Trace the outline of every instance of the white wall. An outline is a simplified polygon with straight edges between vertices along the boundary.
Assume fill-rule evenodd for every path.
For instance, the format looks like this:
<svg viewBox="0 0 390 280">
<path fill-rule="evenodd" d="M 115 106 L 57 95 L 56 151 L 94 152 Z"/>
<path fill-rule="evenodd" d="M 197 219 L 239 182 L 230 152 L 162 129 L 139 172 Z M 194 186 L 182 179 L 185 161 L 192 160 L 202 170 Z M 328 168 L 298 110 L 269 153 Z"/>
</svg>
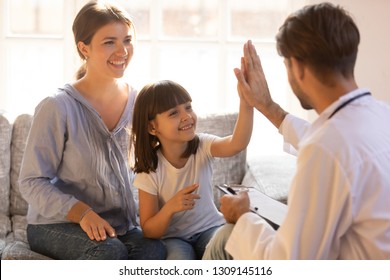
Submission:
<svg viewBox="0 0 390 280">
<path fill-rule="evenodd" d="M 374 96 L 377 98 L 390 103 L 390 92 L 389 88 L 390 74 L 390 18 L 389 14 L 390 8 L 390 0 L 372 0 L 368 1 L 362 0 L 330 0 L 329 2 L 340 5 L 349 11 L 360 31 L 361 39 L 355 71 L 355 77 L 359 86 L 369 88 Z M 308 0 L 309 4 L 319 3 L 324 1 L 312 0 Z"/>
</svg>

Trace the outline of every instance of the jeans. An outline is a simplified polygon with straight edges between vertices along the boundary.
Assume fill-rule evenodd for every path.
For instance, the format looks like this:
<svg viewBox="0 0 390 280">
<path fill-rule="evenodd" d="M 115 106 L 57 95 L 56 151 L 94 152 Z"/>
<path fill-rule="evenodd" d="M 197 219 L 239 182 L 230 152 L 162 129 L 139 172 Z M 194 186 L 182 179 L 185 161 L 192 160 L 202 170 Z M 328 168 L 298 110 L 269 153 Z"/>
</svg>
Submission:
<svg viewBox="0 0 390 280">
<path fill-rule="evenodd" d="M 31 250 L 55 259 L 70 260 L 124 260 L 128 259 L 149 260 L 166 259 L 166 250 L 164 245 L 160 240 L 144 238 L 141 230 L 137 228 L 131 230 L 124 235 L 112 238 L 108 237 L 103 241 L 90 240 L 86 233 L 82 230 L 79 224 L 71 223 L 61 223 L 57 224 L 33 225 L 29 224 L 27 228 L 27 237 Z"/>
<path fill-rule="evenodd" d="M 205 260 L 231 260 L 233 259 L 231 255 L 225 250 L 225 246 L 229 238 L 234 227 L 234 224 L 226 224 L 220 228 L 215 234 L 210 241 L 207 246 L 202 259 Z"/>
<path fill-rule="evenodd" d="M 164 244 L 166 245 L 167 251 L 167 260 L 187 260 L 202 259 L 203 254 L 207 245 L 209 241 L 213 236 L 214 234 L 221 226 L 217 226 L 196 234 L 188 238 L 167 238 L 163 240 Z"/>
</svg>

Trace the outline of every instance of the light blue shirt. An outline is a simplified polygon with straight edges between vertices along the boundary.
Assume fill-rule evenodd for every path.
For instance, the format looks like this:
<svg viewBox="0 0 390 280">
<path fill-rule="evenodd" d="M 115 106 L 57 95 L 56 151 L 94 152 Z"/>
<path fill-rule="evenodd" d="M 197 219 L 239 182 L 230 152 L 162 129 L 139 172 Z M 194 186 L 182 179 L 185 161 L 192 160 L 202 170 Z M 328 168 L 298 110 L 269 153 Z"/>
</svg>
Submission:
<svg viewBox="0 0 390 280">
<path fill-rule="evenodd" d="M 76 202 L 82 201 L 92 207 L 94 211 L 111 224 L 119 235 L 123 234 L 137 225 L 136 217 L 137 209 L 132 190 L 132 173 L 129 167 L 129 129 L 131 122 L 136 92 L 129 87 L 129 95 L 127 104 L 119 122 L 113 131 L 108 130 L 97 111 L 90 104 L 73 86 L 68 84 L 60 88 L 55 96 L 46 98 L 37 106 L 27 143 L 22 164 L 19 180 L 21 193 L 29 205 L 27 217 L 29 224 L 45 224 L 69 222 L 66 218 L 69 211 Z"/>
</svg>

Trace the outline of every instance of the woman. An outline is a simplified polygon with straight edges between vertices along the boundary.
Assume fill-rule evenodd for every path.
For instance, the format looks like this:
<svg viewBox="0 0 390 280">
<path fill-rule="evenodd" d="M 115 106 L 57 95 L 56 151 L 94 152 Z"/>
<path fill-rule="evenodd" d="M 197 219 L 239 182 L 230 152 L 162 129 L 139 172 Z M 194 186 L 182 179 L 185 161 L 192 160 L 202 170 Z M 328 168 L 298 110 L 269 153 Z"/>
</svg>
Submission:
<svg viewBox="0 0 390 280">
<path fill-rule="evenodd" d="M 134 25 L 126 12 L 115 6 L 92 1 L 88 3 L 80 10 L 73 23 L 73 31 L 79 55 L 85 62 L 77 74 L 78 80 L 59 89 L 55 96 L 46 98 L 37 106 L 25 151 L 20 177 L 20 188 L 24 197 L 29 204 L 27 236 L 31 249 L 55 259 L 164 259 L 166 254 L 164 245 L 158 240 L 144 238 L 141 231 L 137 226 L 136 205 L 131 188 L 132 174 L 129 168 L 128 129 L 131 124 L 133 107 L 136 93 L 129 85 L 120 80 L 133 55 Z"/>
</svg>

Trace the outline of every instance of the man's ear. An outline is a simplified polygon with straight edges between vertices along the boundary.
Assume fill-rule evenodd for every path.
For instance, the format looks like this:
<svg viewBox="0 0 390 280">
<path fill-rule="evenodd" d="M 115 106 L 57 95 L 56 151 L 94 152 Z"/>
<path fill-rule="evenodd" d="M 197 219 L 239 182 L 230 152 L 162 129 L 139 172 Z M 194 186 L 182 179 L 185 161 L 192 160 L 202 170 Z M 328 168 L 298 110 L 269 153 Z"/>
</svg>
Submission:
<svg viewBox="0 0 390 280">
<path fill-rule="evenodd" d="M 83 55 L 86 60 L 89 58 L 89 49 L 88 45 L 84 44 L 84 42 L 80 41 L 77 43 L 77 47 L 78 49 Z"/>
<path fill-rule="evenodd" d="M 295 76 L 301 80 L 303 80 L 305 76 L 305 64 L 301 61 L 293 57 L 291 57 L 290 60 L 292 70 L 295 72 Z"/>
</svg>

